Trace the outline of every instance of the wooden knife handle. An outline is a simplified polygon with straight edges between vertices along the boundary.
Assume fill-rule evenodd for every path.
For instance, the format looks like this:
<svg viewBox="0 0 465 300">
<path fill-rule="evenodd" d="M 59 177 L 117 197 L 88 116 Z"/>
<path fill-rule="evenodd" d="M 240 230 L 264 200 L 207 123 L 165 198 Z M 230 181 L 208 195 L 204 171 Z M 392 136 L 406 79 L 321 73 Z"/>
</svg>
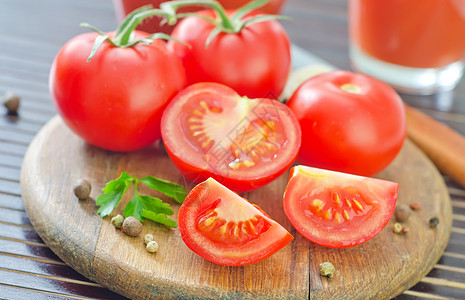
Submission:
<svg viewBox="0 0 465 300">
<path fill-rule="evenodd" d="M 406 104 L 407 122 L 407 136 L 430 158 L 440 171 L 447 175 L 460 184 L 465 187 L 465 137 L 452 129 L 446 125 L 411 107 Z"/>
</svg>

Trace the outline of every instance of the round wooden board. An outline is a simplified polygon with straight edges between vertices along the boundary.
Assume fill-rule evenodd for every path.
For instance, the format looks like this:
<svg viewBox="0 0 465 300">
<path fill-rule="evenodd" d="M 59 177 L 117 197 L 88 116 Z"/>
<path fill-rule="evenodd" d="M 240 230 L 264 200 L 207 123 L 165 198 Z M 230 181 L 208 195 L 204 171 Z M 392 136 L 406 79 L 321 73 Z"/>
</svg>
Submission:
<svg viewBox="0 0 465 300">
<path fill-rule="evenodd" d="M 286 299 L 321 299 L 390 298 L 414 285 L 431 270 L 442 254 L 450 236 L 452 209 L 448 193 L 439 172 L 415 145 L 408 140 L 395 161 L 377 177 L 400 183 L 398 203 L 421 203 L 421 210 L 413 212 L 406 225 L 411 229 L 406 235 L 399 235 L 392 232 L 394 217 L 379 235 L 364 244 L 346 249 L 331 249 L 312 244 L 295 231 L 285 216 L 282 207 L 282 197 L 288 178 L 288 172 L 268 185 L 243 196 L 260 207 L 291 232 L 295 239 L 273 256 L 259 263 L 241 267 L 230 267 L 217 265 L 205 260 L 189 250 L 180 238 L 179 231 L 148 221 L 144 222 L 143 234 L 133 239 L 112 226 L 109 217 L 103 219 L 98 216 L 95 200 L 107 182 L 119 176 L 122 170 L 139 177 L 150 175 L 185 184 L 187 190 L 194 185 L 186 182 L 160 146 L 154 145 L 139 151 L 124 154 L 107 151 L 88 145 L 70 131 L 57 115 L 41 130 L 29 147 L 22 167 L 21 184 L 25 207 L 33 225 L 46 244 L 69 265 L 85 276 L 118 293 L 134 299 L 171 298 L 234 299 L 238 298 L 263 299 L 281 298 Z M 79 202 L 73 194 L 73 186 L 79 178 L 88 179 L 92 184 L 91 198 Z M 158 253 L 151 254 L 144 248 L 143 237 L 145 233 L 152 233 L 160 246 Z M 331 261 L 337 269 L 333 279 L 319 276 L 319 263 Z M 430 217 L 438 217 L 441 223 L 433 230 L 428 226 Z M 127 195 L 112 216 L 123 211 L 124 204 L 133 196 Z M 179 204 L 165 198 L 177 213 Z M 144 193 L 155 193 L 144 189 Z"/>
</svg>

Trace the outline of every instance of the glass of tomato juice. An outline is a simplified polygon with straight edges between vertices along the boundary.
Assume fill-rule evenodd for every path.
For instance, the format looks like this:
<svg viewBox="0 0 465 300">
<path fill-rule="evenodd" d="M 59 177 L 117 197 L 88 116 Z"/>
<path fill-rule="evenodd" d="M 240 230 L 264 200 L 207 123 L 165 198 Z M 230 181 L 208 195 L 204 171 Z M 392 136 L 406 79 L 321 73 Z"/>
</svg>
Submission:
<svg viewBox="0 0 465 300">
<path fill-rule="evenodd" d="M 462 77 L 464 64 L 465 50 L 465 0 L 349 0 L 349 19 L 350 55 L 352 67 L 357 71 L 373 76 L 390 84 L 400 92 L 416 94 L 430 94 L 453 89 Z"/>
<path fill-rule="evenodd" d="M 167 0 L 113 0 L 114 9 L 119 22 L 123 20 L 127 14 L 144 5 L 151 4 L 154 8 L 158 8 L 161 3 Z M 160 24 L 161 18 L 159 17 L 155 16 L 145 19 L 138 27 L 138 29 L 151 33 L 158 32 L 170 33 L 174 27 L 166 24 Z M 286 0 L 272 0 L 259 10 L 269 14 L 279 14 Z M 252 0 L 216 0 L 219 2 L 227 9 L 234 9 L 242 6 L 251 1 Z M 207 8 L 200 6 L 198 7 L 193 7 L 189 9 L 180 9 L 181 12 L 194 11 Z"/>
</svg>

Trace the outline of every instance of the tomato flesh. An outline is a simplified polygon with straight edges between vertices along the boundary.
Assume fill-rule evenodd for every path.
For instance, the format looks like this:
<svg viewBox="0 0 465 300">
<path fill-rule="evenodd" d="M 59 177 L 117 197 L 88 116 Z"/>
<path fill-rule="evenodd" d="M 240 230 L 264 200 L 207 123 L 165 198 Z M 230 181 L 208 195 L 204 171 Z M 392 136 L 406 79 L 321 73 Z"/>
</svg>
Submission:
<svg viewBox="0 0 465 300">
<path fill-rule="evenodd" d="M 235 91 L 223 85 L 215 83 L 199 83 L 191 86 L 180 92 L 165 110 L 162 120 L 162 137 L 169 156 L 177 167 L 182 171 L 186 178 L 197 183 L 212 177 L 237 192 L 246 192 L 263 186 L 276 178 L 289 168 L 295 159 L 299 149 L 301 140 L 300 129 L 298 122 L 290 110 L 284 105 L 272 99 L 257 99 L 253 100 L 239 96 Z"/>
<path fill-rule="evenodd" d="M 202 257 L 214 263 L 226 265 L 245 265 L 260 261 L 274 254 L 293 239 L 292 235 L 284 228 L 265 214 L 257 207 L 213 179 L 209 178 L 192 189 L 180 209 L 178 216 L 179 229 L 183 240 L 188 247 Z"/>
<path fill-rule="evenodd" d="M 284 210 L 286 215 L 296 229 L 304 236 L 311 241 L 326 247 L 341 248 L 354 246 L 365 242 L 377 235 L 385 226 L 393 214 L 398 192 L 398 184 L 393 182 L 374 178 L 353 175 L 303 166 L 297 166 L 292 168 L 289 182 L 284 195 Z"/>
</svg>

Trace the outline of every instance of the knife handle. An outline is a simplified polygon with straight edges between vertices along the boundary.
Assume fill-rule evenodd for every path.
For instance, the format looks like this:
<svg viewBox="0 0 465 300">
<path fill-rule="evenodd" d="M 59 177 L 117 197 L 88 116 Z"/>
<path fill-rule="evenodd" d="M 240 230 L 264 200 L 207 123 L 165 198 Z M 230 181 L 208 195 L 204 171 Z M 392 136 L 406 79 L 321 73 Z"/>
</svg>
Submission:
<svg viewBox="0 0 465 300">
<path fill-rule="evenodd" d="M 465 137 L 444 124 L 434 119 L 412 107 L 405 105 L 407 116 L 407 136 L 428 156 L 441 172 L 447 175 L 465 188 Z"/>
</svg>

